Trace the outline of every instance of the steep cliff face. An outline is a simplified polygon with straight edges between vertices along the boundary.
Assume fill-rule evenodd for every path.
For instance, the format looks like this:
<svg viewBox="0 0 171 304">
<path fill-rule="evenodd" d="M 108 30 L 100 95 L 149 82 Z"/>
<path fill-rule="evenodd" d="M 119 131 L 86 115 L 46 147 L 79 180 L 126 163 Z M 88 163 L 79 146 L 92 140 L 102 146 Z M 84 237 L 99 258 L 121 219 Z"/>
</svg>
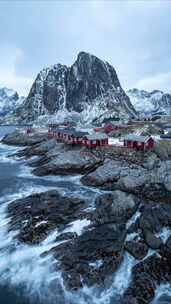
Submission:
<svg viewBox="0 0 171 304">
<path fill-rule="evenodd" d="M 65 101 L 66 91 L 65 87 L 66 75 L 68 68 L 65 66 L 58 64 L 52 67 L 44 69 L 37 75 L 37 77 L 32 86 L 24 106 L 25 113 L 24 114 L 25 118 L 29 120 L 35 120 L 38 116 L 48 114 L 53 114 L 59 110 L 64 105 Z"/>
<path fill-rule="evenodd" d="M 155 90 L 151 92 L 148 92 L 144 90 L 139 90 L 135 88 L 127 91 L 127 95 L 129 96 L 132 103 L 135 108 L 140 114 L 145 116 L 148 115 L 165 114 L 171 114 L 171 95 L 167 93 L 165 93 L 159 90 Z"/>
<path fill-rule="evenodd" d="M 129 99 L 122 88 L 118 79 L 115 69 L 108 63 L 101 60 L 95 56 L 84 52 L 80 52 L 74 64 L 70 68 L 64 65 L 58 64 L 43 70 L 39 73 L 31 89 L 24 106 L 24 119 L 28 120 L 35 120 L 41 115 L 49 115 L 56 114 L 61 116 L 62 114 L 69 115 L 72 113 L 79 113 L 82 120 L 89 121 L 95 119 L 99 116 L 108 114 L 119 117 L 122 116 L 131 117 L 136 116 L 136 112 Z"/>
<path fill-rule="evenodd" d="M 106 93 L 110 90 L 117 90 L 121 88 L 117 75 L 113 67 L 94 56 L 86 53 L 81 52 L 78 56 L 77 60 L 70 69 L 68 74 L 67 81 L 67 101 L 66 105 L 69 110 L 74 110 L 80 112 L 84 110 L 84 103 L 91 104 L 96 98 L 100 97 L 101 99 L 105 98 Z"/>
</svg>

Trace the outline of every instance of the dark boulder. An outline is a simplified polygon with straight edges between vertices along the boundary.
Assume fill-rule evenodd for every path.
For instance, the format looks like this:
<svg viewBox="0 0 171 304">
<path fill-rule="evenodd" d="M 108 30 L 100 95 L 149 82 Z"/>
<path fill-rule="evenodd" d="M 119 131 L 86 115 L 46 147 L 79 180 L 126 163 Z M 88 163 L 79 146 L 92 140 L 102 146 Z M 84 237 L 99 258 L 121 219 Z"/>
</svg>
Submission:
<svg viewBox="0 0 171 304">
<path fill-rule="evenodd" d="M 142 260 L 140 259 L 142 259 L 146 256 L 148 252 L 148 248 L 146 244 L 142 241 L 136 241 L 132 240 L 134 241 L 127 241 L 125 244 L 125 248 L 134 258 Z"/>
<path fill-rule="evenodd" d="M 134 213 L 136 210 L 138 206 L 139 201 L 138 200 L 135 196 L 131 194 L 127 194 L 121 191 L 117 190 L 115 191 L 107 194 L 103 194 L 97 197 L 95 204 L 96 209 L 93 215 L 93 219 L 95 223 L 99 224 L 110 223 L 123 223 L 127 221 Z"/>
<path fill-rule="evenodd" d="M 146 229 L 143 229 L 143 231 L 144 239 L 146 243 L 150 248 L 155 249 L 159 249 L 162 245 L 162 241 L 160 237 L 156 237 L 154 233 L 153 234 L 150 230 Z"/>
<path fill-rule="evenodd" d="M 171 207 L 170 203 L 165 203 L 151 202 L 147 203 L 149 204 L 145 204 L 143 209 L 142 212 L 139 223 L 142 230 L 146 230 L 145 229 L 152 231 L 150 232 L 159 233 L 163 226 L 164 227 L 170 227 L 171 225 Z"/>
</svg>

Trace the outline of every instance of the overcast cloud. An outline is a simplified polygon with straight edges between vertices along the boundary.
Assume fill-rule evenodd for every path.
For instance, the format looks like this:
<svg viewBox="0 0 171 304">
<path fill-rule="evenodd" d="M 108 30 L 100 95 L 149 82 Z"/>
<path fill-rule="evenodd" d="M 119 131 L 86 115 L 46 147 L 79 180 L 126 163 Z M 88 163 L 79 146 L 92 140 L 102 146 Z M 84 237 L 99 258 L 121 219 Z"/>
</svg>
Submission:
<svg viewBox="0 0 171 304">
<path fill-rule="evenodd" d="M 0 0 L 0 86 L 4 85 L 18 90 L 20 94 L 27 94 L 36 75 L 42 68 L 59 62 L 64 64 L 71 65 L 74 61 L 79 51 L 87 51 L 103 59 L 108 61 L 115 67 L 122 85 L 125 89 L 134 87 L 143 88 L 148 90 L 161 89 L 171 93 L 171 45 L 170 41 L 171 33 L 171 1 L 164 0 L 160 1 L 154 0 L 110 1 L 92 0 L 67 0 L 45 1 L 38 0 L 32 1 Z"/>
</svg>

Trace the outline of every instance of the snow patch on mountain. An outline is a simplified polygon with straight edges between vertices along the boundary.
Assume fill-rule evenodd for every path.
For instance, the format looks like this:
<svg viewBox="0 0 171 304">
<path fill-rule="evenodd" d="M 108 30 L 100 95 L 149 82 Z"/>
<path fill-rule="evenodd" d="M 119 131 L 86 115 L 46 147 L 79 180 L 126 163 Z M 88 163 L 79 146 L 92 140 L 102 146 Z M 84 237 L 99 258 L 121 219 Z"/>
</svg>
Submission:
<svg viewBox="0 0 171 304">
<path fill-rule="evenodd" d="M 148 115 L 165 114 L 163 115 L 171 114 L 171 95 L 162 91 L 158 90 L 155 90 L 151 92 L 148 92 L 144 90 L 140 90 L 135 88 L 131 89 L 126 92 L 130 99 L 133 105 L 137 112 L 144 116 Z"/>
<path fill-rule="evenodd" d="M 17 92 L 11 89 L 4 87 L 0 87 L 0 116 L 1 118 L 6 116 L 7 115 L 11 114 L 15 110 L 22 105 L 24 101 L 24 97 L 20 97 Z"/>
</svg>

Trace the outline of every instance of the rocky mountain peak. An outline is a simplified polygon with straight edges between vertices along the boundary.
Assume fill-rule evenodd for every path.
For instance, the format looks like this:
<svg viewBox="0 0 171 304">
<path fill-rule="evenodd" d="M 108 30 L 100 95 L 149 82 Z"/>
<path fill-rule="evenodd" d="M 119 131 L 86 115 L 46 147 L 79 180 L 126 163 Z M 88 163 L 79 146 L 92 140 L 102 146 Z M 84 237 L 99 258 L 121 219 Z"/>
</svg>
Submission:
<svg viewBox="0 0 171 304">
<path fill-rule="evenodd" d="M 107 62 L 103 61 L 97 57 L 91 54 L 84 52 L 80 52 L 77 57 L 77 59 L 71 68 L 72 69 L 76 70 L 77 68 L 77 73 L 75 74 L 81 78 L 79 79 L 83 79 L 87 78 L 94 82 L 99 83 L 109 83 L 115 87 L 120 87 L 120 85 L 115 69 Z"/>
<path fill-rule="evenodd" d="M 34 82 L 25 103 L 24 110 L 24 119 L 28 121 L 32 121 L 43 115 L 56 115 L 57 120 L 65 115 L 65 117 L 75 113 L 79 113 L 81 121 L 90 122 L 97 118 L 105 113 L 106 114 L 118 117 L 125 116 L 128 118 L 136 115 L 136 111 L 131 104 L 129 98 L 125 93 L 121 86 L 115 70 L 111 65 L 95 56 L 85 52 L 80 52 L 77 57 L 76 61 L 69 67 L 59 64 L 52 66 L 41 71 Z"/>
</svg>

